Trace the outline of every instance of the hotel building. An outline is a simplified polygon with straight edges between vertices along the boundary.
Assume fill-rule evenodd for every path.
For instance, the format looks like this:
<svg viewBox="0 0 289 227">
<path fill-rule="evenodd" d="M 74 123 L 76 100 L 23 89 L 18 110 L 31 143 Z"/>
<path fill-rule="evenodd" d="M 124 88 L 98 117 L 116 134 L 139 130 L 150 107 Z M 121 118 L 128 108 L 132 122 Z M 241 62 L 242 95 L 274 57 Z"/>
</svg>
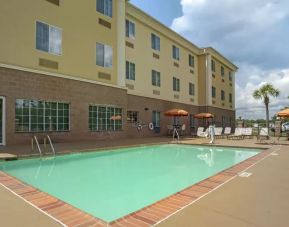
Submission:
<svg viewBox="0 0 289 227">
<path fill-rule="evenodd" d="M 0 11 L 0 145 L 28 144 L 33 136 L 43 137 L 48 133 L 55 142 L 142 137 L 167 135 L 167 125 L 172 124 L 172 119 L 163 115 L 165 111 L 174 108 L 180 108 L 189 112 L 190 116 L 181 119 L 186 125 L 186 134 L 189 135 L 193 128 L 203 123 L 193 119 L 193 115 L 200 112 L 212 112 L 215 116 L 215 124 L 221 126 L 234 126 L 235 116 L 235 74 L 237 67 L 213 48 L 200 48 L 148 15 L 125 0 L 88 0 L 84 1 L 68 0 L 28 0 L 24 1 L 10 0 L 1 3 Z M 142 130 L 137 130 L 136 121 L 143 125 Z M 147 127 L 150 122 L 154 125 L 153 131 Z"/>
</svg>

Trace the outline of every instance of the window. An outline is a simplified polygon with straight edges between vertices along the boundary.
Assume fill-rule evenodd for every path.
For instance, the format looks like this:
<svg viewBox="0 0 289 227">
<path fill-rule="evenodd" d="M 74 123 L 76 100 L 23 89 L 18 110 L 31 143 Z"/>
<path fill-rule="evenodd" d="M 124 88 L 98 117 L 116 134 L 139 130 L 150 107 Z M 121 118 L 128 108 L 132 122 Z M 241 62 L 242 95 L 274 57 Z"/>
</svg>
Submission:
<svg viewBox="0 0 289 227">
<path fill-rule="evenodd" d="M 179 48 L 177 48 L 174 44 L 172 49 L 173 51 L 173 59 L 178 60 L 180 60 L 180 53 Z"/>
<path fill-rule="evenodd" d="M 225 99 L 225 91 L 221 90 L 221 100 L 224 101 Z"/>
<path fill-rule="evenodd" d="M 212 86 L 212 97 L 215 98 L 216 96 L 216 88 Z"/>
<path fill-rule="evenodd" d="M 223 78 L 225 74 L 225 70 L 223 66 L 221 66 L 221 75 Z"/>
<path fill-rule="evenodd" d="M 229 102 L 232 103 L 232 94 L 230 92 L 229 97 Z"/>
<path fill-rule="evenodd" d="M 160 87 L 161 85 L 160 72 L 158 72 L 154 70 L 152 70 L 152 85 L 155 86 Z"/>
<path fill-rule="evenodd" d="M 112 17 L 112 10 L 113 8 L 112 3 L 113 5 L 112 0 L 97 0 L 96 10 L 101 13 L 107 16 Z"/>
<path fill-rule="evenodd" d="M 127 121 L 130 123 L 137 123 L 139 120 L 138 121 L 139 117 L 139 113 L 136 111 L 127 111 Z"/>
<path fill-rule="evenodd" d="M 112 66 L 113 51 L 111 46 L 98 43 L 96 45 L 96 65 L 104 67 L 111 68 Z"/>
<path fill-rule="evenodd" d="M 180 90 L 180 79 L 178 79 L 174 77 L 173 78 L 173 91 L 179 92 Z"/>
<path fill-rule="evenodd" d="M 155 128 L 160 128 L 160 112 L 156 111 L 153 111 L 152 114 L 152 122 Z"/>
<path fill-rule="evenodd" d="M 189 95 L 190 95 L 194 96 L 195 94 L 195 85 L 193 83 L 189 83 Z"/>
<path fill-rule="evenodd" d="M 229 81 L 232 81 L 232 72 L 230 70 L 229 75 Z"/>
<path fill-rule="evenodd" d="M 193 56 L 189 54 L 189 65 L 190 67 L 194 67 L 194 56 Z"/>
<path fill-rule="evenodd" d="M 215 61 L 213 60 L 211 60 L 211 69 L 214 73 L 215 71 Z"/>
<path fill-rule="evenodd" d="M 130 38 L 134 38 L 135 36 L 135 24 L 132 22 L 128 20 L 126 20 L 126 37 Z"/>
<path fill-rule="evenodd" d="M 151 45 L 152 49 L 159 51 L 160 51 L 160 38 L 154 34 L 152 32 L 151 37 Z"/>
<path fill-rule="evenodd" d="M 92 131 L 117 131 L 122 130 L 122 109 L 117 107 L 109 106 L 94 105 L 90 105 L 89 108 L 89 130 Z"/>
<path fill-rule="evenodd" d="M 69 124 L 70 120 L 69 117 L 70 107 L 68 103 L 56 102 L 52 102 L 32 100 L 17 99 L 15 106 L 16 132 L 34 132 L 57 131 L 69 131 Z"/>
<path fill-rule="evenodd" d="M 62 53 L 62 31 L 61 29 L 44 23 L 37 21 L 36 24 L 36 49 L 47 52 L 52 54 L 61 55 Z"/>
<path fill-rule="evenodd" d="M 130 62 L 126 61 L 126 79 L 131 80 L 135 80 L 135 64 Z"/>
</svg>

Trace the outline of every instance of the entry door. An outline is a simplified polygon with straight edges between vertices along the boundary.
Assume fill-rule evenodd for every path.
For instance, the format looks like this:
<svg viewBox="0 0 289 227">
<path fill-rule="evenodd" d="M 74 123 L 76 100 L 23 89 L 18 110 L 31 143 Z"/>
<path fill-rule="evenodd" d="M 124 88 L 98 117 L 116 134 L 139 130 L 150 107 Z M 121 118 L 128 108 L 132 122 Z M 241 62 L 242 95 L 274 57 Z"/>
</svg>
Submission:
<svg viewBox="0 0 289 227">
<path fill-rule="evenodd" d="M 0 95 L 0 145 L 5 145 L 5 101 L 4 97 L 1 97 Z"/>
</svg>

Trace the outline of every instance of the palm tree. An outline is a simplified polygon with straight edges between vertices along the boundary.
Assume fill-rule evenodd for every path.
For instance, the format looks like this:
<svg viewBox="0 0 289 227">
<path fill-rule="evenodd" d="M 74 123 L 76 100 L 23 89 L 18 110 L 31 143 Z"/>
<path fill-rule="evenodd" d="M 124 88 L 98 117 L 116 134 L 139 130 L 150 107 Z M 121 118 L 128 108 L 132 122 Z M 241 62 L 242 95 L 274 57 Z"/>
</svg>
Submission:
<svg viewBox="0 0 289 227">
<path fill-rule="evenodd" d="M 268 83 L 268 84 L 263 85 L 260 89 L 258 89 L 253 92 L 253 96 L 255 99 L 259 99 L 263 100 L 264 103 L 266 108 L 266 126 L 268 129 L 268 133 L 269 131 L 269 110 L 270 96 L 274 97 L 278 97 L 280 93 L 279 89 L 274 88 L 274 86 L 273 85 Z"/>
</svg>

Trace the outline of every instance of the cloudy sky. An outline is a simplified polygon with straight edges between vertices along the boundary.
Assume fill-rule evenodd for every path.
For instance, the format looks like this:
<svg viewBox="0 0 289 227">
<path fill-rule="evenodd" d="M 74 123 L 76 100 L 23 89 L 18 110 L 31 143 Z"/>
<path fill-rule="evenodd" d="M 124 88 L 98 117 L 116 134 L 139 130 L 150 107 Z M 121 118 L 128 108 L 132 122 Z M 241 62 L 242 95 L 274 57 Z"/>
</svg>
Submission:
<svg viewBox="0 0 289 227">
<path fill-rule="evenodd" d="M 235 0 L 131 0 L 131 2 L 160 21 L 185 37 L 200 47 L 212 46 L 234 62 L 239 68 L 236 80 L 236 99 L 237 117 L 241 116 L 245 118 L 264 118 L 264 107 L 262 101 L 252 99 L 252 92 L 262 84 L 269 82 L 282 91 L 278 99 L 271 99 L 270 110 L 272 115 L 284 106 L 289 106 L 289 69 L 289 0 L 243 0 L 239 1 Z"/>
</svg>

